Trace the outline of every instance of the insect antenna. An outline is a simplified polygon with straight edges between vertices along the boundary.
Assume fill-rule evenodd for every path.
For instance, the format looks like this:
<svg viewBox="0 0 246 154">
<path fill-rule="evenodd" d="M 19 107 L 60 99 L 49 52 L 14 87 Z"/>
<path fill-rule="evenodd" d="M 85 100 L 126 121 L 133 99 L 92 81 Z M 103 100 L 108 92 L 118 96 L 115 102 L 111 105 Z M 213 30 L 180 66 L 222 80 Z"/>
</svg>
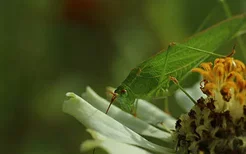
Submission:
<svg viewBox="0 0 246 154">
<path fill-rule="evenodd" d="M 112 95 L 112 97 L 109 105 L 105 113 L 107 114 L 110 108 L 114 101 L 117 97 L 117 93 L 114 93 L 110 91 L 110 92 Z"/>
</svg>

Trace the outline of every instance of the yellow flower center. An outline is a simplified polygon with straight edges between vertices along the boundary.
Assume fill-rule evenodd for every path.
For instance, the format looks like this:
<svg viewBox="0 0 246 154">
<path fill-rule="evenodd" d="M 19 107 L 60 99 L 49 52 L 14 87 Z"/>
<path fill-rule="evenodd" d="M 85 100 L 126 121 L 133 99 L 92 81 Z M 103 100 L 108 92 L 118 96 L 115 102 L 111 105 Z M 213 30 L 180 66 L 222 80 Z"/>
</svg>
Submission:
<svg viewBox="0 0 246 154">
<path fill-rule="evenodd" d="M 200 85 L 201 85 L 200 89 L 201 89 L 203 93 L 210 97 L 214 99 L 215 111 L 220 112 L 230 111 L 233 118 L 237 119 L 243 116 L 243 106 L 246 105 L 246 80 L 245 82 L 246 73 L 245 64 L 242 62 L 231 57 L 227 57 L 223 58 L 216 58 L 213 65 L 211 62 L 206 63 L 202 63 L 199 68 L 195 68 L 191 71 L 200 73 L 203 77 L 203 80 Z"/>
</svg>

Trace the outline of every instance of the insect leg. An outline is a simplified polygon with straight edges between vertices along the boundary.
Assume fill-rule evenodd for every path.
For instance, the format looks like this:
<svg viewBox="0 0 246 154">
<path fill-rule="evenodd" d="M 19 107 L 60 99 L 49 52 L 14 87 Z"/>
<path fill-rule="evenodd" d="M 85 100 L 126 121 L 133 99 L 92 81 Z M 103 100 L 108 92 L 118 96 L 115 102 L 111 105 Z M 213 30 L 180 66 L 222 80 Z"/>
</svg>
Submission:
<svg viewBox="0 0 246 154">
<path fill-rule="evenodd" d="M 177 79 L 174 77 L 170 76 L 169 79 L 175 83 L 186 96 L 195 104 L 196 104 L 196 102 L 185 90 L 179 83 Z"/>
<path fill-rule="evenodd" d="M 168 97 L 165 97 L 164 100 L 164 112 L 170 114 L 168 102 Z"/>
<path fill-rule="evenodd" d="M 132 115 L 135 117 L 137 117 L 137 111 L 138 99 L 136 99 L 136 100 L 132 107 Z"/>
<path fill-rule="evenodd" d="M 156 125 L 157 127 L 165 131 L 172 133 L 171 129 L 167 127 L 164 123 L 165 122 L 160 121 L 162 122 L 157 122 Z"/>
<path fill-rule="evenodd" d="M 163 99 L 164 101 L 164 112 L 168 113 L 169 114 L 170 114 L 169 109 L 168 100 L 169 92 L 166 90 L 162 88 L 160 88 L 157 92 L 156 94 L 160 97 L 155 97 L 158 99 Z"/>
<path fill-rule="evenodd" d="M 236 49 L 236 44 L 234 44 L 233 48 L 230 54 L 226 56 L 228 57 L 232 57 L 236 52 L 235 47 Z"/>
<path fill-rule="evenodd" d="M 95 154 L 96 148 L 93 149 L 93 154 Z"/>
</svg>

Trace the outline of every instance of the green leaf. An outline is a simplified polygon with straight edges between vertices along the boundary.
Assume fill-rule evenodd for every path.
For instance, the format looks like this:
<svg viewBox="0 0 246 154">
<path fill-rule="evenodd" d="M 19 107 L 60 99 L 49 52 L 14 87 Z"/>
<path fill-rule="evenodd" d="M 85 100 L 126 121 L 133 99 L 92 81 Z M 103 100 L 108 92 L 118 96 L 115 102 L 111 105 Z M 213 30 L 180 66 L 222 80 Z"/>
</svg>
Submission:
<svg viewBox="0 0 246 154">
<path fill-rule="evenodd" d="M 175 77 L 180 81 L 189 73 L 192 68 L 196 67 L 203 61 L 211 55 L 215 55 L 213 53 L 216 49 L 227 41 L 231 39 L 240 29 L 244 25 L 246 21 L 245 15 L 240 15 L 231 18 L 213 26 L 210 28 L 195 35 L 191 37 L 185 42 L 181 44 L 177 43 L 174 45 L 170 45 L 166 51 L 162 51 L 156 55 L 143 62 L 130 72 L 129 76 L 123 81 L 122 86 L 128 90 L 129 94 L 133 95 L 136 98 L 142 98 L 147 99 L 155 97 L 160 96 L 166 95 L 164 91 L 168 89 L 172 92 L 174 89 L 170 87 L 170 81 L 169 77 L 171 76 Z M 119 91 L 123 88 L 119 88 L 118 87 Z M 127 104 L 127 101 L 123 102 Z M 230 52 L 230 50 L 227 51 Z"/>
</svg>

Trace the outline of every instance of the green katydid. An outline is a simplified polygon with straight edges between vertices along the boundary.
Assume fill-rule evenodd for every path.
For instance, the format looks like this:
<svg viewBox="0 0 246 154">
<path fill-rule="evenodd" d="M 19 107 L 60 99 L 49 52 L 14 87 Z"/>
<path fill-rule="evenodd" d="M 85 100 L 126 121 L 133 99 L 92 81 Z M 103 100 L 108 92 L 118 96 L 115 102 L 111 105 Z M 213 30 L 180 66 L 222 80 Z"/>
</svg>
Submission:
<svg viewBox="0 0 246 154">
<path fill-rule="evenodd" d="M 107 110 L 106 113 L 108 112 L 111 105 L 114 101 L 116 99 L 120 104 L 121 109 L 125 111 L 130 113 L 133 111 L 134 103 L 136 99 L 149 99 L 162 96 L 162 97 L 166 96 L 173 91 L 169 77 L 172 76 L 181 81 L 185 78 L 192 68 L 196 67 L 203 61 L 209 57 L 209 55 L 222 56 L 214 53 L 213 53 L 216 49 L 226 41 L 232 38 L 235 33 L 239 30 L 246 21 L 245 19 L 245 15 L 240 15 L 228 19 L 215 25 L 210 28 L 195 35 L 182 44 L 174 43 L 171 44 L 166 51 L 162 51 L 146 60 L 140 64 L 130 72 L 126 79 L 117 88 L 114 92 Z"/>
</svg>

